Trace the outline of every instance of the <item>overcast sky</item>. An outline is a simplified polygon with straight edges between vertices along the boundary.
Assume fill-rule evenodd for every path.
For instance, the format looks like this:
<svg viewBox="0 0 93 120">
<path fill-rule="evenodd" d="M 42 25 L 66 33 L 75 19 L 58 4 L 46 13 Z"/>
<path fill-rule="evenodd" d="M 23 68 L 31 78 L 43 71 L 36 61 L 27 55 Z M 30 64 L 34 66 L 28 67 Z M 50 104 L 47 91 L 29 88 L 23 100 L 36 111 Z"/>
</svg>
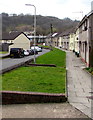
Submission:
<svg viewBox="0 0 93 120">
<path fill-rule="evenodd" d="M 36 6 L 36 11 L 37 15 L 50 16 L 54 16 L 59 18 L 62 19 L 66 17 L 68 17 L 74 20 L 74 19 L 78 19 L 81 20 L 82 18 L 82 13 L 81 13 L 83 10 L 83 17 L 86 13 L 87 15 L 91 10 L 91 3 L 93 0 L 0 0 L 0 13 L 4 12 L 10 14 L 14 14 L 12 13 L 19 14 L 21 13 L 26 14 L 32 14 L 33 16 L 34 12 L 34 8 L 30 6 L 29 8 L 29 6 L 25 6 L 25 4 L 32 4 Z"/>
</svg>

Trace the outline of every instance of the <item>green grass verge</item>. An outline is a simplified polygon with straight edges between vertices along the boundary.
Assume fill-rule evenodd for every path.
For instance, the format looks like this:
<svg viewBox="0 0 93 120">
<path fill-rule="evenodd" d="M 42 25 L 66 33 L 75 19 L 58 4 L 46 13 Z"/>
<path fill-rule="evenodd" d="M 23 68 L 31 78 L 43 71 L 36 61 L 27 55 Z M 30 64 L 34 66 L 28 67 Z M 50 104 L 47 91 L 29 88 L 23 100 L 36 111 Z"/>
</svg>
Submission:
<svg viewBox="0 0 93 120">
<path fill-rule="evenodd" d="M 38 45 L 39 46 L 43 48 L 47 48 L 51 49 L 51 47 L 50 46 Z"/>
<path fill-rule="evenodd" d="M 2 90 L 17 91 L 24 91 L 37 92 L 54 93 L 65 93 L 65 77 L 66 72 L 64 68 L 54 67 L 55 68 L 51 67 L 21 67 L 17 69 L 10 72 L 6 73 L 2 75 Z"/>
<path fill-rule="evenodd" d="M 0 51 L 0 54 L 7 54 L 9 52 L 5 51 Z"/>
<path fill-rule="evenodd" d="M 65 67 L 66 65 L 66 53 L 64 51 L 54 48 L 53 49 L 53 50 L 41 56 L 40 56 L 36 59 L 36 63 L 41 64 L 55 64 L 57 66 L 61 67 Z"/>
<path fill-rule="evenodd" d="M 87 71 L 93 75 L 93 68 L 86 68 Z"/>
</svg>

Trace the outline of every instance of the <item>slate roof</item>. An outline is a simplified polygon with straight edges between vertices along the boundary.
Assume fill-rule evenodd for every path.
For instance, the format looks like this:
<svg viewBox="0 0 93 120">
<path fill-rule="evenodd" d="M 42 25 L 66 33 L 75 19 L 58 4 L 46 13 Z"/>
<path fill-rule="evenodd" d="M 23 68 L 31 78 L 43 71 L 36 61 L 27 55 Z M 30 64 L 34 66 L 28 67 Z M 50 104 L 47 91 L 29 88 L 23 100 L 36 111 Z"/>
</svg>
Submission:
<svg viewBox="0 0 93 120">
<path fill-rule="evenodd" d="M 80 22 L 78 26 L 80 27 L 83 23 L 89 16 L 93 15 L 93 9 L 92 11 L 88 13 L 88 14 L 84 16 L 82 20 Z"/>
<path fill-rule="evenodd" d="M 60 34 L 59 33 L 59 37 L 70 35 L 70 34 L 75 32 L 75 28 L 70 28 L 72 29 L 69 29 L 65 31 Z"/>
<path fill-rule="evenodd" d="M 2 40 L 13 40 L 21 34 L 23 33 L 27 38 L 26 34 L 25 34 L 22 32 L 11 32 L 9 33 L 2 33 Z"/>
</svg>

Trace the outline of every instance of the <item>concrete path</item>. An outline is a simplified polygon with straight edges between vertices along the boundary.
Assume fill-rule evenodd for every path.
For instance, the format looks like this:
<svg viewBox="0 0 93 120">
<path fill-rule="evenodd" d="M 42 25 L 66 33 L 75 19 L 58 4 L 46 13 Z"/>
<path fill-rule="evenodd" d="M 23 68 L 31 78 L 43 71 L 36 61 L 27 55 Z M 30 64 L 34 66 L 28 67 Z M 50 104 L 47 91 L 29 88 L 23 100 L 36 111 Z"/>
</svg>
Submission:
<svg viewBox="0 0 93 120">
<path fill-rule="evenodd" d="M 91 77 L 91 75 L 89 75 L 86 71 L 85 72 L 83 68 L 85 68 L 86 67 L 84 63 L 82 62 L 80 58 L 76 57 L 74 53 L 70 51 L 66 52 L 67 53 L 66 66 L 67 64 L 66 68 L 67 66 L 67 80 L 68 84 L 67 82 L 68 94 L 68 100 L 70 103 L 72 105 L 81 111 L 85 114 L 89 116 L 91 118 L 93 118 L 93 99 L 89 99 L 88 97 L 92 96 L 93 89 L 91 88 L 93 88 L 92 85 L 93 81 Z"/>
<path fill-rule="evenodd" d="M 86 117 L 87 119 L 87 116 L 86 116 L 81 112 L 74 108 L 74 107 L 67 103 L 53 103 L 49 104 L 51 103 L 47 104 L 49 103 L 45 103 L 43 104 L 25 104 L 9 105 L 3 105 L 2 113 L 2 117 L 5 118 L 85 118 L 83 119 L 85 120 Z M 89 120 L 88 118 L 87 120 Z"/>
</svg>

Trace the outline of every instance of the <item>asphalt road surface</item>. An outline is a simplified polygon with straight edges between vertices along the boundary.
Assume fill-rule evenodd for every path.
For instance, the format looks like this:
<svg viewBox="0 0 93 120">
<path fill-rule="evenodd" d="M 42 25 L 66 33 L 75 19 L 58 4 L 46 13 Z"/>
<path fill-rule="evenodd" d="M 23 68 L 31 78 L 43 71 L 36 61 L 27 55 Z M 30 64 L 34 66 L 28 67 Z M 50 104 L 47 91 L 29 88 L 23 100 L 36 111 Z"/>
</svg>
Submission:
<svg viewBox="0 0 93 120">
<path fill-rule="evenodd" d="M 23 58 L 12 58 L 0 59 L 0 71 L 4 70 L 2 69 L 7 69 L 8 68 L 16 65 L 21 63 L 25 63 L 25 62 L 30 60 L 34 58 L 34 56 L 34 55 L 29 55 L 31 56 L 26 56 Z M 41 53 L 40 51 L 37 55 L 35 55 L 35 57 L 37 57 L 46 53 L 50 51 L 49 50 L 43 49 Z"/>
</svg>

